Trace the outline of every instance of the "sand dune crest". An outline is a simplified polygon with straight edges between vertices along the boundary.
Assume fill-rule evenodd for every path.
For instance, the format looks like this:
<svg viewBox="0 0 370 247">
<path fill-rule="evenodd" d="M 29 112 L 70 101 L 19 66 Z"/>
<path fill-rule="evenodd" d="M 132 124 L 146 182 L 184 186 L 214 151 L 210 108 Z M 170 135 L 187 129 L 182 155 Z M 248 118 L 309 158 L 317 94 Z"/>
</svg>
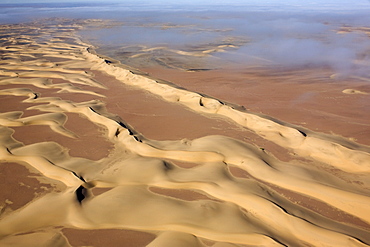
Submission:
<svg viewBox="0 0 370 247">
<path fill-rule="evenodd" d="M 127 229 L 155 234 L 156 238 L 146 246 L 336 246 L 370 246 L 369 178 L 370 148 L 342 138 L 319 133 L 262 115 L 243 110 L 222 101 L 135 73 L 94 53 L 91 47 L 72 35 L 72 31 L 78 27 L 65 26 L 40 26 L 36 36 L 28 35 L 29 26 L 3 26 L 13 36 L 22 35 L 27 44 L 15 44 L 10 37 L 2 39 L 6 48 L 0 48 L 9 59 L 0 63 L 0 86 L 7 86 L 0 90 L 0 100 L 11 99 L 19 104 L 19 110 L 10 110 L 0 113 L 0 157 L 2 169 L 11 162 L 19 163 L 35 170 L 40 178 L 50 184 L 59 183 L 63 184 L 51 192 L 38 196 L 20 209 L 0 214 L 0 244 L 19 246 L 36 238 L 35 245 L 54 246 L 71 246 L 61 230 L 71 228 L 90 230 L 95 229 Z M 296 159 L 288 161 L 280 160 L 262 148 L 234 138 L 222 135 L 206 135 L 200 138 L 171 140 L 166 141 L 147 138 L 124 120 L 130 114 L 119 116 L 112 113 L 114 103 L 109 96 L 118 96 L 116 92 L 94 75 L 100 71 L 105 73 L 105 80 L 115 80 L 158 96 L 168 104 L 174 104 L 179 111 L 186 108 L 199 115 L 230 122 L 239 128 L 250 130 L 262 139 L 294 154 Z M 96 161 L 70 155 L 68 150 L 63 144 L 68 140 L 78 141 L 80 137 L 86 135 L 84 126 L 73 125 L 68 117 L 71 112 L 105 131 L 100 133 L 113 147 L 106 157 Z M 26 126 L 39 126 L 51 129 L 50 134 L 55 141 L 34 142 L 26 145 L 12 136 Z M 151 187 L 167 190 L 193 191 L 204 196 L 200 199 L 192 200 L 180 199 L 165 193 L 156 193 Z M 75 93 L 87 94 L 94 99 L 79 100 Z M 47 93 L 56 89 L 68 95 L 68 100 L 61 94 L 56 95 Z M 75 145 L 75 149 L 83 152 L 86 147 Z M 179 163 L 194 164 L 184 169 Z M 243 172 L 244 176 L 236 176 L 233 171 Z M 41 37 L 45 40 L 41 45 L 36 42 Z M 298 202 L 296 198 L 306 198 L 304 202 Z M 55 79 L 67 81 L 54 84 Z M 28 57 L 25 62 L 19 57 Z M 283 190 L 291 194 L 278 193 Z M 329 211 L 326 215 L 319 210 Z M 78 85 L 88 89 L 81 90 Z M 341 220 L 340 215 L 348 221 Z"/>
</svg>

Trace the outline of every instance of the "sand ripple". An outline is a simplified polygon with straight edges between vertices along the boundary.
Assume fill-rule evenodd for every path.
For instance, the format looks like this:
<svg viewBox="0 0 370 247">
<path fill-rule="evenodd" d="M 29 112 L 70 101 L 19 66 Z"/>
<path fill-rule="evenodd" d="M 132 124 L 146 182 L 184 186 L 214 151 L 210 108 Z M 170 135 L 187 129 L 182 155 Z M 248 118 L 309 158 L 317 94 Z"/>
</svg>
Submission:
<svg viewBox="0 0 370 247">
<path fill-rule="evenodd" d="M 15 162 L 37 170 L 41 178 L 51 184 L 59 183 L 58 188 L 34 199 L 25 206 L 14 211 L 6 209 L 6 198 L 1 198 L 0 245 L 22 246 L 31 241 L 37 246 L 71 246 L 62 230 L 67 228 L 86 229 L 127 229 L 154 234 L 155 238 L 146 246 L 370 246 L 370 199 L 369 194 L 370 148 L 336 136 L 332 136 L 282 122 L 269 117 L 238 109 L 221 101 L 137 74 L 116 63 L 112 63 L 94 53 L 91 48 L 73 35 L 71 26 L 64 24 L 65 30 L 58 24 L 38 28 L 38 34 L 32 34 L 30 26 L 15 25 L 2 27 L 2 33 L 12 33 L 12 38 L 2 38 L 0 70 L 0 98 L 16 100 L 23 108 L 17 110 L 9 106 L 9 111 L 0 113 L 0 156 L 2 169 L 6 169 L 7 162 Z M 158 141 L 147 138 L 139 133 L 120 117 L 111 114 L 104 102 L 109 102 L 109 88 L 93 77 L 97 71 L 104 72 L 108 79 L 113 77 L 125 84 L 137 87 L 200 114 L 208 116 L 222 116 L 232 121 L 234 125 L 248 129 L 266 140 L 282 147 L 302 160 L 299 165 L 278 159 L 261 148 L 227 136 L 211 135 L 191 140 Z M 80 157 L 72 157 L 63 145 L 63 138 L 77 138 L 84 133 L 82 125 L 78 134 L 68 128 L 68 114 L 74 113 L 105 130 L 103 136 L 114 146 L 109 155 L 97 161 Z M 55 139 L 26 145 L 14 138 L 14 133 L 30 126 L 46 126 L 55 134 Z M 195 200 L 186 200 L 155 192 L 151 187 L 186 193 L 197 192 L 205 197 Z M 83 95 L 87 99 L 77 101 L 65 98 L 63 94 Z M 310 206 L 290 198 L 303 198 L 314 203 Z M 234 175 L 235 168 L 248 175 L 242 178 Z M 183 168 L 180 163 L 196 164 L 191 168 Z M 340 170 L 344 178 L 330 172 Z M 104 189 L 101 193 L 96 193 L 97 189 Z M 317 165 L 326 169 L 316 169 Z"/>
</svg>

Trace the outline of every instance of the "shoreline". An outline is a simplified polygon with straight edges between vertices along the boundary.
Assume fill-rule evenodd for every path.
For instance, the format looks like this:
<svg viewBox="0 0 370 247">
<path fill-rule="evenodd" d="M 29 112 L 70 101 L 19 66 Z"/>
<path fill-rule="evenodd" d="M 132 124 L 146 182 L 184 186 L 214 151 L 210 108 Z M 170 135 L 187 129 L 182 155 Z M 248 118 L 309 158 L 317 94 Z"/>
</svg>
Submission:
<svg viewBox="0 0 370 247">
<path fill-rule="evenodd" d="M 11 161 L 37 170 L 41 178 L 55 189 L 37 195 L 21 208 L 10 208 L 11 200 L 6 198 L 1 210 L 0 243 L 6 244 L 26 241 L 45 241 L 51 246 L 57 243 L 71 246 L 85 229 L 91 244 L 99 239 L 100 234 L 120 234 L 120 229 L 138 231 L 142 233 L 125 231 L 126 236 L 136 235 L 130 243 L 145 246 L 176 244 L 180 240 L 191 246 L 212 246 L 218 243 L 240 246 L 257 245 L 272 246 L 310 244 L 317 246 L 346 246 L 350 243 L 356 246 L 366 246 L 370 243 L 369 234 L 370 228 L 368 186 L 370 147 L 330 133 L 336 124 L 328 124 L 318 132 L 310 128 L 317 115 L 307 116 L 307 125 L 298 126 L 296 122 L 299 116 L 284 115 L 285 101 L 270 110 L 278 115 L 263 115 L 252 110 L 270 113 L 268 105 L 263 97 L 256 102 L 255 97 L 243 102 L 243 90 L 251 89 L 250 95 L 282 89 L 278 87 L 271 89 L 273 79 L 256 73 L 252 81 L 264 80 L 250 89 L 251 82 L 245 84 L 238 97 L 234 96 L 237 91 L 228 92 L 223 85 L 225 71 L 178 72 L 167 70 L 146 70 L 151 76 L 163 78 L 158 81 L 95 54 L 91 47 L 77 38 L 71 43 L 71 32 L 50 28 L 40 30 L 39 37 L 49 36 L 55 39 L 36 44 L 34 38 L 23 33 L 26 44 L 15 44 L 1 49 L 8 59 L 1 62 L 0 67 L 4 72 L 0 78 L 1 122 L 1 166 L 6 167 Z M 319 94 L 317 104 L 326 104 L 331 97 L 356 106 L 353 96 L 362 99 L 366 94 L 345 94 L 335 85 L 325 85 L 330 94 Z M 228 73 L 234 83 L 247 74 L 240 72 Z M 355 134 L 362 143 L 369 144 L 363 132 Z M 287 103 L 292 101 L 296 89 L 292 83 Z M 303 88 L 297 97 L 317 86 L 310 84 Z M 198 83 L 206 79 L 213 81 L 218 87 Z M 366 116 L 360 116 L 350 129 L 366 120 Z M 246 106 L 246 110 L 225 101 Z M 16 107 L 7 113 L 9 103 Z M 308 112 L 313 113 L 316 105 L 311 105 Z M 145 242 L 137 243 L 139 238 L 145 238 Z M 177 84 L 163 83 L 163 79 Z M 352 132 L 341 132 L 348 137 Z M 308 97 L 304 103 L 315 99 Z M 30 60 L 22 60 L 27 54 Z M 278 99 L 268 97 L 270 102 Z"/>
</svg>

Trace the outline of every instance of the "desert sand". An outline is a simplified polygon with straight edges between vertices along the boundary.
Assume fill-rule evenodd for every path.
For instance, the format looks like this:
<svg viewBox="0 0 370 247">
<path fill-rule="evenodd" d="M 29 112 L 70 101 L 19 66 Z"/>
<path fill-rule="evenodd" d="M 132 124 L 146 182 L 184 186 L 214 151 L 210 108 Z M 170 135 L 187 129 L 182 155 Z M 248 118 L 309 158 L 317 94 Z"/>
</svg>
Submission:
<svg viewBox="0 0 370 247">
<path fill-rule="evenodd" d="M 3 25 L 1 29 L 0 94 L 0 149 L 1 185 L 0 246 L 127 246 L 370 246 L 370 240 L 370 139 L 369 104 L 370 90 L 362 78 L 349 85 L 348 78 L 336 83 L 320 84 L 319 81 L 329 77 L 327 71 L 271 72 L 239 68 L 195 72 L 177 71 L 161 68 L 141 68 L 142 73 L 94 52 L 94 47 L 84 42 L 73 32 L 81 27 L 75 24 L 58 23 L 41 25 L 26 24 Z M 215 84 L 200 82 L 209 80 Z"/>
</svg>

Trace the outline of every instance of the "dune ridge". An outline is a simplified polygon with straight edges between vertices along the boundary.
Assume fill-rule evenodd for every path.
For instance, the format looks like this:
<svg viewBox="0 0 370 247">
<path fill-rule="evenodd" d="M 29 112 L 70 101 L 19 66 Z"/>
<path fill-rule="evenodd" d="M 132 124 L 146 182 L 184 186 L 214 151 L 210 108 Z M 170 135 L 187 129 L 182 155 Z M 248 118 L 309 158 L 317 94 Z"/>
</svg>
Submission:
<svg viewBox="0 0 370 247">
<path fill-rule="evenodd" d="M 20 246 L 26 241 L 38 242 L 44 246 L 72 246 L 59 228 L 96 229 L 127 229 L 153 233 L 156 238 L 146 246 L 209 246 L 207 241 L 212 241 L 212 246 L 370 246 L 369 180 L 370 148 L 342 138 L 319 133 L 265 116 L 242 110 L 221 101 L 137 74 L 94 53 L 91 47 L 72 35 L 72 31 L 79 26 L 64 24 L 65 30 L 50 25 L 40 28 L 37 36 L 27 35 L 29 26 L 4 26 L 3 29 L 18 35 L 16 30 L 22 33 L 22 44 L 15 43 L 2 49 L 7 59 L 0 62 L 0 85 L 8 88 L 0 90 L 2 97 L 17 97 L 24 108 L 20 110 L 0 113 L 0 162 L 13 162 L 32 167 L 51 184 L 61 182 L 64 187 L 38 197 L 23 207 L 14 211 L 0 211 L 0 244 Z M 109 89 L 103 82 L 94 79 L 94 71 L 101 71 L 123 83 L 137 87 L 161 97 L 162 99 L 210 117 L 219 116 L 232 120 L 234 124 L 249 129 L 263 138 L 288 150 L 304 160 L 300 166 L 279 160 L 271 154 L 253 145 L 225 136 L 211 135 L 191 140 L 160 141 L 146 138 L 121 117 L 111 114 L 105 103 Z M 43 142 L 26 145 L 13 138 L 14 127 L 21 128 L 28 125 L 45 125 L 58 135 L 79 139 L 80 133 L 74 133 L 66 128 L 68 121 L 67 113 L 75 113 L 105 130 L 104 137 L 115 146 L 108 156 L 97 161 L 69 155 L 68 150 L 56 141 Z M 352 222 L 343 222 L 334 217 L 327 217 L 294 202 L 274 190 L 269 184 L 315 199 L 351 218 Z M 199 192 L 217 200 L 202 199 L 193 201 L 182 200 L 150 191 L 151 186 L 168 189 L 181 189 Z M 310 167 L 311 162 L 318 162 L 321 166 L 339 169 L 356 178 L 357 183 L 345 181 L 323 170 L 316 170 Z M 80 102 L 64 99 L 62 94 L 76 94 L 80 93 L 93 99 Z M 246 172 L 250 177 L 239 178 L 232 175 L 230 167 L 236 167 Z M 182 168 L 176 162 L 195 163 L 196 167 Z M 57 94 L 38 93 L 37 89 L 50 90 L 58 89 Z M 95 196 L 92 191 L 97 188 L 110 188 L 105 192 Z M 34 116 L 21 117 L 27 111 L 42 112 Z M 52 79 L 61 79 L 67 83 L 54 84 Z M 2 38 L 2 42 L 11 42 L 10 38 Z"/>
<path fill-rule="evenodd" d="M 196 93 L 173 87 L 174 86 L 159 83 L 155 80 L 135 74 L 129 70 L 112 65 L 96 55 L 90 53 L 88 49 L 82 53 L 88 61 L 96 62 L 91 69 L 100 70 L 110 75 L 114 76 L 119 80 L 128 84 L 138 86 L 155 94 L 170 102 L 177 102 L 198 112 L 210 114 L 222 115 L 251 130 L 263 137 L 295 152 L 299 155 L 306 156 L 331 165 L 348 172 L 368 173 L 370 168 L 368 161 L 370 159 L 369 148 L 365 147 L 366 153 L 356 149 L 360 144 L 351 143 L 347 140 L 339 138 L 335 140 L 327 140 L 324 135 L 312 132 L 306 133 L 296 127 L 283 123 L 279 123 L 270 119 L 251 113 L 244 111 L 237 110 L 215 99 L 209 98 Z"/>
</svg>

